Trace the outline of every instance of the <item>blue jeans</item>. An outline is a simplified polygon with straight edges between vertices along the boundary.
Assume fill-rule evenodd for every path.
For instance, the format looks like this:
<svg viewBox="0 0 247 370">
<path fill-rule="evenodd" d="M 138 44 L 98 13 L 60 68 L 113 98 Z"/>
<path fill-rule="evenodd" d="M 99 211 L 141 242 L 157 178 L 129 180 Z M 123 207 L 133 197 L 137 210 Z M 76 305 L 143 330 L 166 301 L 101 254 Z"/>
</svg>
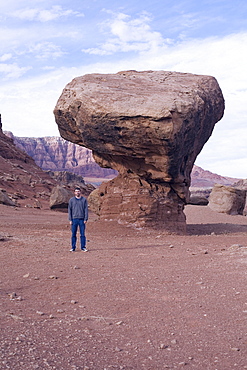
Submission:
<svg viewBox="0 0 247 370">
<path fill-rule="evenodd" d="M 85 229 L 85 224 L 83 219 L 76 218 L 72 220 L 71 230 L 72 234 L 71 241 L 72 249 L 75 249 L 76 247 L 77 235 L 76 237 L 78 226 L 80 230 L 80 241 L 81 249 L 85 248 L 86 244 Z"/>
</svg>

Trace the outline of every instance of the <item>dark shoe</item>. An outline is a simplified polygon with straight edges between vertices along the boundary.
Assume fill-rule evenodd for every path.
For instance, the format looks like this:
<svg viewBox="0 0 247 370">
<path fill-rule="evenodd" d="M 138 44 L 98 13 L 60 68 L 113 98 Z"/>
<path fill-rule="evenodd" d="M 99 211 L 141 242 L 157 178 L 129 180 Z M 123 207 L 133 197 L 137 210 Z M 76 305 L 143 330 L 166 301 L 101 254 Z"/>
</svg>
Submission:
<svg viewBox="0 0 247 370">
<path fill-rule="evenodd" d="M 80 249 L 84 252 L 88 252 L 88 249 L 84 248 L 82 248 Z"/>
<path fill-rule="evenodd" d="M 73 249 L 70 249 L 70 252 L 75 252 L 75 249 L 71 248 Z"/>
</svg>

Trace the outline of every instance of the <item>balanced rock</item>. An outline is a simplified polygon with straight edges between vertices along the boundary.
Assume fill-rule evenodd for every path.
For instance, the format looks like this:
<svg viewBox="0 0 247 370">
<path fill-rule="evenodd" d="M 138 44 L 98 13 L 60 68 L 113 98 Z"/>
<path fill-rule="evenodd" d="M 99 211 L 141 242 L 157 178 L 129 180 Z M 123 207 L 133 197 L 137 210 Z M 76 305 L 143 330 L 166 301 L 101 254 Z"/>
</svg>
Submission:
<svg viewBox="0 0 247 370">
<path fill-rule="evenodd" d="M 92 150 L 95 161 L 102 167 L 114 168 L 120 173 L 116 178 L 101 186 L 98 195 L 100 217 L 104 219 L 115 219 L 122 223 L 133 224 L 137 226 L 149 225 L 175 232 L 185 232 L 186 222 L 183 209 L 189 196 L 190 176 L 195 159 L 212 133 L 215 123 L 222 118 L 224 110 L 224 101 L 222 93 L 214 77 L 163 71 L 147 71 L 143 72 L 127 71 L 114 74 L 91 74 L 76 78 L 65 87 L 54 110 L 55 117 L 61 136 L 65 139 L 86 147 Z"/>
<path fill-rule="evenodd" d="M 246 190 L 242 190 L 232 187 L 222 185 L 218 184 L 215 184 L 210 195 L 209 200 L 209 207 L 213 210 L 220 213 L 225 213 L 231 215 L 235 215 L 239 214 L 242 215 L 244 209 L 246 197 Z"/>
</svg>

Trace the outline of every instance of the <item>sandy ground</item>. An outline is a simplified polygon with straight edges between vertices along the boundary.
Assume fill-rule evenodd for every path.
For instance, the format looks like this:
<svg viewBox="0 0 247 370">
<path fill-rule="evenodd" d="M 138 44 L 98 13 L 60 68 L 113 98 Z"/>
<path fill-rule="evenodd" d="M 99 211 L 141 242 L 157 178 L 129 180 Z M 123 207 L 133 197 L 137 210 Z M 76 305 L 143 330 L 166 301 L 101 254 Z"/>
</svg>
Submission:
<svg viewBox="0 0 247 370">
<path fill-rule="evenodd" d="M 247 300 L 246 293 L 247 271 L 247 217 L 217 214 L 207 207 L 187 206 L 188 236 L 167 235 L 153 230 L 137 230 L 121 226 L 115 223 L 99 221 L 92 215 L 87 225 L 88 253 L 80 252 L 70 253 L 70 230 L 66 214 L 47 210 L 15 208 L 0 205 L 1 289 L 1 347 L 0 368 L 13 370 L 46 369 L 74 369 L 93 370 L 116 369 L 175 369 L 218 370 L 247 369 Z"/>
</svg>

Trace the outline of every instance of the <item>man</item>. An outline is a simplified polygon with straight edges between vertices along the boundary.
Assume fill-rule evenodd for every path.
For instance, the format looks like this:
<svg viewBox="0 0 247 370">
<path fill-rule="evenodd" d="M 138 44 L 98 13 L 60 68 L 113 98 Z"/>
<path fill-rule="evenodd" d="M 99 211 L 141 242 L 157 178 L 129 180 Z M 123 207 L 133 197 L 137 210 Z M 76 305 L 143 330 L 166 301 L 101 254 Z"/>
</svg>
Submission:
<svg viewBox="0 0 247 370">
<path fill-rule="evenodd" d="M 86 198 L 81 195 L 81 191 L 79 187 L 76 187 L 74 191 L 75 196 L 69 200 L 68 211 L 69 220 L 71 225 L 71 230 L 72 234 L 71 241 L 71 252 L 75 251 L 76 247 L 77 235 L 76 237 L 78 226 L 80 230 L 80 246 L 82 251 L 87 252 L 86 245 L 85 229 L 86 223 L 88 219 L 88 204 Z"/>
</svg>

